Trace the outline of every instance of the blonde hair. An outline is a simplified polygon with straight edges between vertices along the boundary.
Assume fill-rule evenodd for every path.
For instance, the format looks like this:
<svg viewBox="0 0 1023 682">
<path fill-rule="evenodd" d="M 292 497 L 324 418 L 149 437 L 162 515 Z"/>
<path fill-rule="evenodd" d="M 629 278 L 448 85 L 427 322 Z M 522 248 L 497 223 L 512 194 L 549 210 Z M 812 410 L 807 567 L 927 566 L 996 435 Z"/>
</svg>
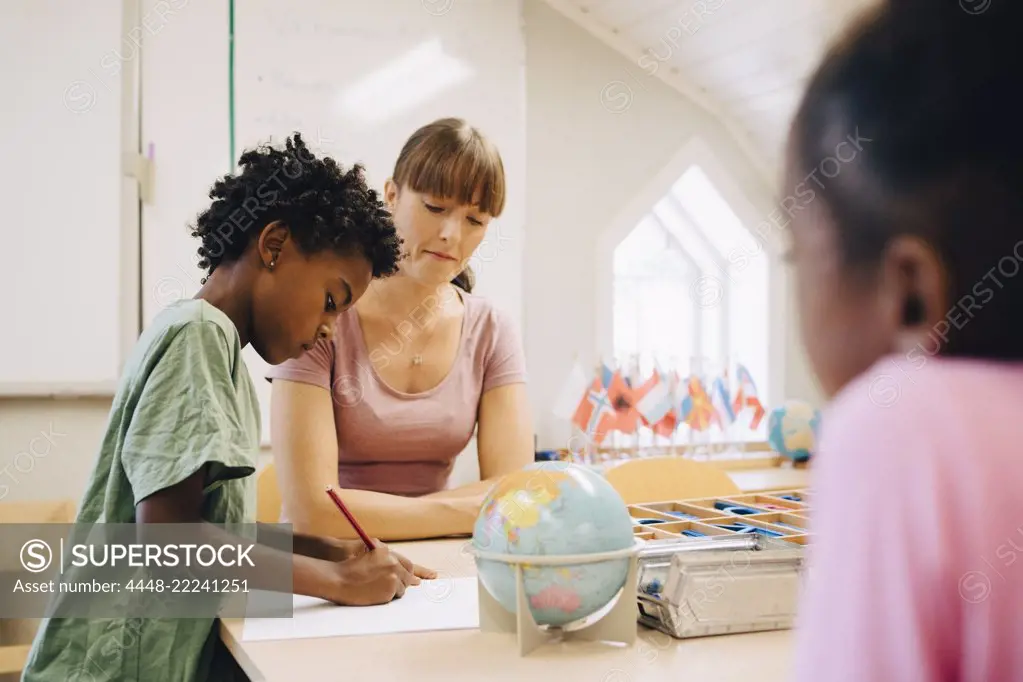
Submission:
<svg viewBox="0 0 1023 682">
<path fill-rule="evenodd" d="M 413 191 L 453 200 L 461 204 L 477 206 L 479 210 L 494 217 L 500 216 L 505 206 L 505 174 L 502 159 L 496 147 L 478 130 L 459 118 L 441 118 L 421 127 L 410 136 L 401 150 L 395 165 L 393 180 L 399 187 L 408 187 Z M 476 279 L 470 267 L 466 267 L 452 282 L 470 293 Z"/>
</svg>

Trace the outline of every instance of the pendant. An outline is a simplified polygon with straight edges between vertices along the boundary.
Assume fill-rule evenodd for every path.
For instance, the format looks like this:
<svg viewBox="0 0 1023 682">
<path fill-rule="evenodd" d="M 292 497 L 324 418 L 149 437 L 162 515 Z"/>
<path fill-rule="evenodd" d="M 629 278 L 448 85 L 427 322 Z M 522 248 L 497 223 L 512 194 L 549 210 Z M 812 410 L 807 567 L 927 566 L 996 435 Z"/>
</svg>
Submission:
<svg viewBox="0 0 1023 682">
<path fill-rule="evenodd" d="M 412 360 L 412 364 L 416 366 L 423 364 L 423 360 L 422 356 L 417 354 L 417 355 L 413 356 Z"/>
</svg>

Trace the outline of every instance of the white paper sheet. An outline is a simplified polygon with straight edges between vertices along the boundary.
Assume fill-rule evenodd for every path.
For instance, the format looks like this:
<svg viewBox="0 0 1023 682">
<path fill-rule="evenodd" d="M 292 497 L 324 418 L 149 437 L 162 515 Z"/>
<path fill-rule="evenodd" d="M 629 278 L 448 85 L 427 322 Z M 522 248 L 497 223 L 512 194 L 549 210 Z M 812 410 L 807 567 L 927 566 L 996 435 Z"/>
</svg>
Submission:
<svg viewBox="0 0 1023 682">
<path fill-rule="evenodd" d="M 473 577 L 461 578 L 441 578 L 408 588 L 403 597 L 383 605 L 361 607 L 341 606 L 312 597 L 294 596 L 294 618 L 247 618 L 244 625 L 243 641 L 252 641 L 312 638 L 478 628 L 479 622 L 477 578 Z"/>
</svg>

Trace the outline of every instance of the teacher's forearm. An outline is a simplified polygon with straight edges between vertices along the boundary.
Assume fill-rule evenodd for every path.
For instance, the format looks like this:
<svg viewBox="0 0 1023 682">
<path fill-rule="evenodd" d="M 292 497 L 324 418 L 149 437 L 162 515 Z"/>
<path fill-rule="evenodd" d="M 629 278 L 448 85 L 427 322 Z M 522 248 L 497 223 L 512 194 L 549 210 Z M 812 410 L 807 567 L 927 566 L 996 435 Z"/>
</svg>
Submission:
<svg viewBox="0 0 1023 682">
<path fill-rule="evenodd" d="M 388 542 L 471 534 L 476 515 L 475 506 L 462 500 L 449 500 L 424 497 L 410 498 L 369 491 L 342 489 L 338 494 L 369 536 Z M 296 532 L 313 535 L 349 539 L 359 536 L 337 508 L 327 498 L 324 503 L 309 503 L 294 512 L 292 522 Z"/>
<path fill-rule="evenodd" d="M 495 484 L 499 481 L 501 477 L 495 477 L 493 478 L 468 484 L 455 488 L 441 491 L 424 496 L 424 499 L 445 500 L 474 498 L 480 502 Z"/>
</svg>

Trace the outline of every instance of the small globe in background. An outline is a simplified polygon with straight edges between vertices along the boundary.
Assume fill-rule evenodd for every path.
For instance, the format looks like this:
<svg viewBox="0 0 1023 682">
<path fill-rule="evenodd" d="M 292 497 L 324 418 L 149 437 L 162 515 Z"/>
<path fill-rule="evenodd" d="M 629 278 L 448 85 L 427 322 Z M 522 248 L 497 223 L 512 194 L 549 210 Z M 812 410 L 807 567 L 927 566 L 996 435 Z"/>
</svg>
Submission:
<svg viewBox="0 0 1023 682">
<path fill-rule="evenodd" d="M 805 462 L 811 458 L 817 447 L 822 413 L 805 401 L 790 400 L 771 411 L 768 422 L 768 440 L 770 445 L 776 452 L 797 462 Z"/>
<path fill-rule="evenodd" d="M 506 476 L 491 490 L 484 502 L 474 527 L 472 542 L 474 549 L 483 552 L 521 556 L 549 556 L 584 555 L 635 547 L 631 517 L 620 495 L 600 474 L 585 466 L 562 462 L 537 462 Z M 563 627 L 592 615 L 609 605 L 626 583 L 630 559 L 624 557 L 597 562 L 548 566 L 523 564 L 523 582 L 532 615 L 537 625 Z M 517 601 L 515 565 L 477 556 L 476 563 L 479 580 L 488 593 L 509 612 L 516 613 Z"/>
</svg>

